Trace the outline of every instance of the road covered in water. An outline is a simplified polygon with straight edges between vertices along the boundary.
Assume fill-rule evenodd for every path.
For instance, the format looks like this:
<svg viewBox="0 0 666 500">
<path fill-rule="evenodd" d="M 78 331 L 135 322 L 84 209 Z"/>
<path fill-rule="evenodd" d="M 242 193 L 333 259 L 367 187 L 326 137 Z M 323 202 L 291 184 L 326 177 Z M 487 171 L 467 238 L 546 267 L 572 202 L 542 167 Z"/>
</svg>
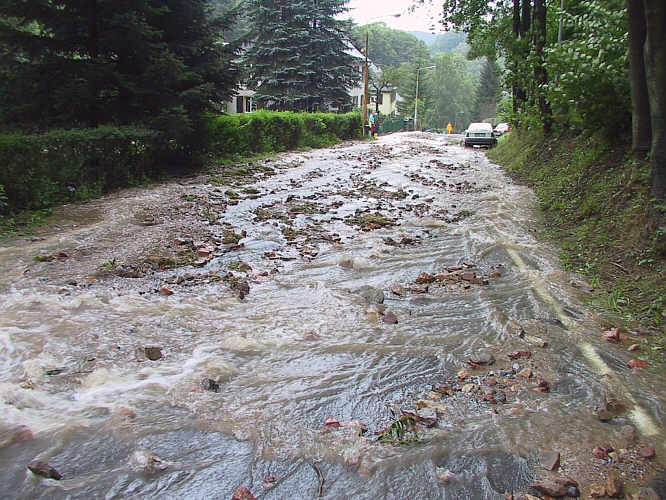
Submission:
<svg viewBox="0 0 666 500">
<path fill-rule="evenodd" d="M 0 248 L 0 478 L 9 498 L 226 498 L 237 497 L 269 499 L 503 499 L 527 494 L 560 497 L 635 490 L 661 469 L 665 389 L 640 368 L 641 352 L 627 352 L 626 344 L 640 342 L 641 332 L 615 331 L 583 306 L 589 285 L 561 270 L 556 250 L 536 239 L 541 227 L 533 192 L 512 182 L 478 150 L 466 150 L 436 134 L 402 133 L 320 150 L 283 154 L 268 160 L 214 169 L 211 173 L 153 187 L 126 190 L 85 204 L 57 209 L 53 223 L 33 237 L 4 242 Z"/>
</svg>

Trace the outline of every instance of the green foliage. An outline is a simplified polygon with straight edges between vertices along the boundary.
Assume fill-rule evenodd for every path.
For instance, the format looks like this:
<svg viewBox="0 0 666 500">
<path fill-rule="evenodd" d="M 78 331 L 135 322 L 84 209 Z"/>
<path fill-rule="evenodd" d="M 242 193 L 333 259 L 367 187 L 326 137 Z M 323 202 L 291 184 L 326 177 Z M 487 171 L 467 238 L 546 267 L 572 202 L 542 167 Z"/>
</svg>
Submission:
<svg viewBox="0 0 666 500">
<path fill-rule="evenodd" d="M 208 128 L 208 141 L 210 153 L 217 157 L 228 157 L 237 154 L 275 152 L 304 147 L 322 147 L 331 145 L 341 140 L 359 137 L 361 130 L 360 113 L 337 114 L 329 113 L 311 113 L 273 112 L 264 110 L 251 113 L 210 117 Z"/>
<path fill-rule="evenodd" d="M 580 14 L 564 13 L 564 20 L 571 33 L 569 38 L 560 44 L 554 44 L 547 52 L 547 62 L 550 73 L 560 75 L 548 84 L 549 96 L 555 115 L 564 123 L 591 134 L 604 130 L 611 138 L 630 132 L 631 118 L 630 85 L 628 74 L 628 58 L 627 15 L 625 6 L 618 8 L 596 0 L 580 1 L 579 10 Z"/>
<path fill-rule="evenodd" d="M 423 111 L 419 110 L 419 114 L 424 117 L 424 128 L 442 128 L 449 122 L 453 124 L 457 130 L 464 128 L 472 120 L 475 103 L 477 81 L 470 68 L 470 63 L 464 59 L 461 55 L 453 53 L 439 53 L 433 59 L 436 69 L 421 72 L 423 79 L 423 86 L 420 90 L 419 101 L 424 96 L 428 99 Z"/>
<path fill-rule="evenodd" d="M 97 196 L 111 189 L 141 182 L 148 176 L 155 174 L 154 161 L 158 153 L 165 147 L 157 132 L 135 127 L 116 127 L 104 126 L 95 129 L 59 130 L 39 135 L 9 134 L 0 135 L 0 164 L 4 165 L 0 173 L 0 185 L 4 185 L 5 211 L 12 213 L 22 210 L 33 210 L 72 200 L 82 200 Z"/>
<path fill-rule="evenodd" d="M 0 215 L 8 213 L 7 212 L 8 206 L 8 199 L 5 192 L 4 187 L 1 183 L 0 186 Z"/>
<path fill-rule="evenodd" d="M 183 151 L 196 149 L 199 145 L 196 140 L 200 114 L 230 96 L 236 82 L 237 72 L 232 60 L 235 56 L 235 45 L 221 43 L 220 36 L 230 17 L 224 20 L 213 18 L 205 0 L 120 0 L 112 2 L 99 0 L 47 1 L 8 0 L 0 3 L 0 104 L 5 129 L 40 131 L 56 128 L 95 127 L 99 124 L 137 124 L 162 131 L 167 138 L 181 144 Z"/>
<path fill-rule="evenodd" d="M 380 115 L 379 119 L 380 129 L 381 134 L 388 133 L 399 131 L 405 129 L 405 120 L 401 115 L 395 116 L 390 116 Z"/>
<path fill-rule="evenodd" d="M 465 34 L 460 32 L 450 31 L 450 32 L 439 34 L 437 36 L 428 49 L 434 54 L 442 52 L 456 52 L 460 51 L 460 48 L 466 46 L 466 38 Z"/>
<path fill-rule="evenodd" d="M 499 68 L 496 61 L 492 59 L 486 58 L 483 68 L 478 88 L 476 93 L 475 110 L 476 119 L 482 120 L 496 116 L 496 108 L 499 97 Z"/>
<path fill-rule="evenodd" d="M 253 42 L 246 55 L 246 60 L 251 70 L 251 85 L 256 91 L 254 98 L 263 108 L 277 110 L 304 111 L 327 110 L 331 107 L 346 110 L 350 109 L 351 102 L 347 91 L 359 82 L 358 65 L 360 61 L 349 53 L 347 42 L 351 25 L 349 21 L 341 21 L 335 17 L 346 11 L 344 0 L 248 0 L 248 14 L 251 21 L 250 36 Z"/>
<path fill-rule="evenodd" d="M 366 31 L 368 35 L 368 55 L 374 64 L 381 67 L 388 66 L 398 66 L 404 63 L 429 60 L 430 54 L 425 43 L 409 33 L 387 27 L 384 23 L 375 23 L 364 26 L 354 26 L 352 33 L 352 38 L 356 47 L 363 51 L 365 47 Z"/>
<path fill-rule="evenodd" d="M 513 176 L 533 186 L 543 212 L 549 234 L 561 247 L 560 256 L 565 267 L 582 275 L 600 289 L 597 303 L 614 315 L 631 322 L 637 321 L 658 329 L 664 329 L 663 299 L 666 295 L 666 263 L 663 255 L 654 245 L 654 235 L 646 231 L 649 209 L 650 176 L 648 163 L 633 160 L 627 150 L 616 150 L 601 137 L 575 138 L 566 135 L 556 138 L 545 138 L 537 133 L 523 133 L 515 130 L 487 154 L 508 169 Z"/>
</svg>

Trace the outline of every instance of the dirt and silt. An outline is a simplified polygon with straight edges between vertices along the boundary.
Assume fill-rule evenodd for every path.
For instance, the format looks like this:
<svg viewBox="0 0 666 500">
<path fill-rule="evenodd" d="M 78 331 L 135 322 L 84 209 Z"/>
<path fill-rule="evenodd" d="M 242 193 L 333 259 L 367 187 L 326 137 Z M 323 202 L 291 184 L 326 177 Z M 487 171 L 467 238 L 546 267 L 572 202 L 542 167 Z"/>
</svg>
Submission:
<svg viewBox="0 0 666 500">
<path fill-rule="evenodd" d="M 7 498 L 229 498 L 252 494 L 255 498 L 468 499 L 638 494 L 638 488 L 662 473 L 665 386 L 648 370 L 626 364 L 643 358 L 642 332 L 615 330 L 583 306 L 587 285 L 559 268 L 556 250 L 536 240 L 540 225 L 532 192 L 514 184 L 478 150 L 466 150 L 435 134 L 406 133 L 217 169 L 211 173 L 153 187 L 126 190 L 86 204 L 57 209 L 53 224 L 31 237 L 5 242 L 0 250 L 0 374 L 0 474 Z"/>
</svg>

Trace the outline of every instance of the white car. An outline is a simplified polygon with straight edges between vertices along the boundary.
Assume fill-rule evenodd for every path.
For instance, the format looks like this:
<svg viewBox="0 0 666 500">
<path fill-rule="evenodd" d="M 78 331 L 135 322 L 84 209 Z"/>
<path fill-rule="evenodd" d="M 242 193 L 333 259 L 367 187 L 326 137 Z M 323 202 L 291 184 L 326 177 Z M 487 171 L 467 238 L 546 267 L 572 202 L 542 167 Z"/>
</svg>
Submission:
<svg viewBox="0 0 666 500">
<path fill-rule="evenodd" d="M 511 130 L 511 128 L 510 124 L 506 122 L 502 122 L 497 125 L 494 130 L 496 135 L 496 136 L 500 136 L 505 133 Z"/>
<path fill-rule="evenodd" d="M 471 123 L 465 132 L 463 142 L 465 147 L 478 145 L 479 146 L 484 146 L 491 147 L 496 145 L 497 141 L 492 125 L 489 123 Z"/>
</svg>

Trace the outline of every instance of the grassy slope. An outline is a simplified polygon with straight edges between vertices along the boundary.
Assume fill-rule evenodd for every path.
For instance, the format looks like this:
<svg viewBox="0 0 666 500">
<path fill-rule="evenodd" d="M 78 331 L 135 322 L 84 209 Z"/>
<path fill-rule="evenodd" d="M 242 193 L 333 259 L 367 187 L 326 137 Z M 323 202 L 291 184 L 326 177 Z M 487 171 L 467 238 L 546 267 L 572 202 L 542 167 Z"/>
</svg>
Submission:
<svg viewBox="0 0 666 500">
<path fill-rule="evenodd" d="M 500 140 L 500 144 L 487 154 L 492 160 L 504 166 L 513 178 L 534 188 L 546 221 L 546 238 L 559 242 L 564 267 L 583 275 L 596 289 L 589 305 L 601 312 L 610 325 L 652 332 L 645 342 L 654 361 L 663 368 L 666 333 L 666 257 L 664 249 L 663 219 L 660 230 L 648 231 L 649 169 L 646 163 L 632 158 L 626 145 L 609 145 L 597 140 L 563 136 L 545 141 L 542 137 L 514 131 Z"/>
</svg>

